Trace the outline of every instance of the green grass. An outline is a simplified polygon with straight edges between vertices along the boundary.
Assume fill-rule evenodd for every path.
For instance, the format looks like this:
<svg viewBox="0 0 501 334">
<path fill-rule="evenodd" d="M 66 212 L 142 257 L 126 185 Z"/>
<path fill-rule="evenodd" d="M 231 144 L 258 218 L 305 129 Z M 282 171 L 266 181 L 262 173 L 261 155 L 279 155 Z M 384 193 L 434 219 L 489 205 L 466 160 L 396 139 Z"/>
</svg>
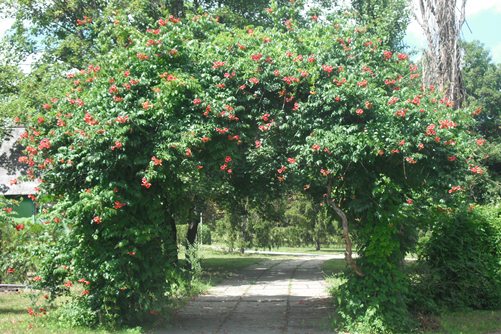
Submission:
<svg viewBox="0 0 501 334">
<path fill-rule="evenodd" d="M 35 334 L 109 334 L 136 334 L 141 333 L 139 329 L 133 329 L 112 331 L 83 328 L 63 328 L 60 324 L 46 316 L 40 316 L 34 317 L 29 315 L 27 310 L 31 303 L 27 293 L 20 292 L 18 293 L 0 293 L 0 333 L 5 334 L 22 334 L 26 333 Z"/>
<path fill-rule="evenodd" d="M 333 275 L 339 273 L 343 272 L 346 267 L 346 263 L 345 259 L 332 259 L 324 262 L 322 266 L 322 270 L 324 274 L 325 278 Z"/>
<path fill-rule="evenodd" d="M 302 253 L 317 254 L 328 254 L 344 252 L 344 246 L 340 245 L 340 246 L 321 247 L 321 249 L 317 251 L 314 246 L 302 247 L 280 247 L 272 248 L 271 251 L 276 252 Z M 268 251 L 271 249 L 265 248 L 252 248 L 255 250 Z"/>
<path fill-rule="evenodd" d="M 275 260 L 279 259 L 288 258 L 283 256 L 277 258 L 259 254 L 247 254 L 231 253 L 218 251 L 204 247 L 201 252 L 201 263 L 203 272 L 202 277 L 202 281 L 208 285 L 208 287 L 219 283 L 226 278 L 236 275 L 243 269 L 251 265 L 257 264 L 267 259 L 271 259 Z M 184 258 L 183 254 L 180 258 Z"/>
<path fill-rule="evenodd" d="M 474 311 L 453 312 L 444 314 L 439 317 L 440 329 L 432 331 L 426 331 L 425 334 L 483 334 L 501 332 L 501 310 L 483 311 L 476 310 Z"/>
</svg>

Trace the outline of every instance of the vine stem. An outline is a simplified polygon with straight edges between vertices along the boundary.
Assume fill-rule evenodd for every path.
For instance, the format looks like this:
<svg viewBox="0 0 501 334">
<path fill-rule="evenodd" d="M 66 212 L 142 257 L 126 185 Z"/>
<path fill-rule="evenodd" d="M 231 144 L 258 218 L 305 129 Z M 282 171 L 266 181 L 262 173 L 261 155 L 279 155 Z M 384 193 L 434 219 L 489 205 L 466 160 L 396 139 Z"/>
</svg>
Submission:
<svg viewBox="0 0 501 334">
<path fill-rule="evenodd" d="M 331 198 L 331 194 L 332 190 L 331 180 L 330 179 L 327 188 L 327 199 L 328 203 L 334 210 L 341 220 L 343 231 L 343 237 L 345 244 L 345 259 L 347 263 L 358 276 L 363 277 L 364 275 L 363 273 L 352 256 L 352 243 L 349 232 L 349 226 L 347 217 L 345 213 L 336 205 L 335 201 Z"/>
</svg>

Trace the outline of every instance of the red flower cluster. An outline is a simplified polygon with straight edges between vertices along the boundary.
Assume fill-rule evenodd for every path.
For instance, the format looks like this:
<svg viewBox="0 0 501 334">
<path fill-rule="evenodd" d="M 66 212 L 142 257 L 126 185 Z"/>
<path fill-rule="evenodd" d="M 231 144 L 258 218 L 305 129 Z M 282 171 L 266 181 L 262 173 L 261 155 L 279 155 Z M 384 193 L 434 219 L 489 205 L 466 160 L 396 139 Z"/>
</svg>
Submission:
<svg viewBox="0 0 501 334">
<path fill-rule="evenodd" d="M 333 70 L 333 66 L 329 65 L 322 65 L 322 70 L 328 73 L 329 75 Z"/>
<path fill-rule="evenodd" d="M 364 79 L 364 80 L 357 82 L 357 86 L 362 87 L 366 87 L 368 83 L 368 81 Z"/>
<path fill-rule="evenodd" d="M 470 170 L 472 173 L 482 175 L 484 172 L 482 168 L 478 166 L 473 166 L 475 167 L 470 167 Z"/>
<path fill-rule="evenodd" d="M 115 201 L 114 204 L 114 209 L 120 209 L 125 206 L 126 206 L 126 203 L 123 203 L 119 201 Z"/>
<path fill-rule="evenodd" d="M 88 112 L 85 113 L 84 119 L 85 123 L 86 123 L 92 126 L 99 124 L 99 122 L 93 118 L 91 114 Z"/>
<path fill-rule="evenodd" d="M 151 160 L 155 166 L 161 166 L 162 164 L 162 159 L 159 159 L 154 156 L 152 156 Z"/>
<path fill-rule="evenodd" d="M 450 120 L 439 120 L 440 128 L 440 129 L 444 129 L 455 128 L 457 125 L 458 124 Z"/>
<path fill-rule="evenodd" d="M 406 60 L 408 59 L 408 55 L 407 54 L 399 53 L 398 52 L 397 57 L 399 60 Z"/>
<path fill-rule="evenodd" d="M 436 135 L 435 124 L 431 124 L 427 126 L 425 134 L 428 136 Z"/>
<path fill-rule="evenodd" d="M 395 112 L 395 116 L 404 118 L 406 116 L 407 110 L 408 109 L 400 109 Z"/>
<path fill-rule="evenodd" d="M 119 141 L 115 141 L 114 147 L 113 145 L 111 148 L 111 150 L 114 151 L 116 149 L 121 149 L 123 148 L 123 144 Z"/>
<path fill-rule="evenodd" d="M 280 174 L 284 173 L 286 170 L 288 168 L 282 165 L 278 170 L 277 168 L 277 173 Z"/>
<path fill-rule="evenodd" d="M 296 83 L 300 81 L 299 78 L 298 78 L 291 76 L 286 76 L 285 78 L 284 76 L 282 80 L 288 85 L 292 85 L 290 84 Z"/>
<path fill-rule="evenodd" d="M 144 188 L 149 189 L 151 187 L 151 183 L 149 183 L 146 177 L 143 177 L 142 179 L 141 186 L 146 187 Z"/>
<path fill-rule="evenodd" d="M 45 138 L 41 140 L 39 144 L 38 149 L 42 150 L 45 149 L 50 149 L 51 145 L 51 143 L 49 139 L 47 138 Z"/>
<path fill-rule="evenodd" d="M 221 61 L 214 61 L 213 64 L 212 68 L 215 69 L 217 69 L 225 65 L 225 62 Z"/>
<path fill-rule="evenodd" d="M 255 54 L 251 55 L 251 59 L 254 61 L 258 61 L 262 58 L 262 54 L 260 53 Z"/>
<path fill-rule="evenodd" d="M 220 134 L 224 134 L 228 132 L 229 130 L 229 129 L 225 127 L 226 128 L 216 128 L 215 130 Z"/>
<path fill-rule="evenodd" d="M 128 116 L 119 116 L 116 118 L 116 122 L 122 124 L 126 123 L 128 120 L 129 119 Z"/>
<path fill-rule="evenodd" d="M 78 26 L 82 26 L 87 24 L 91 24 L 92 23 L 92 19 L 90 17 L 84 16 L 83 15 L 83 19 L 77 19 L 76 22 Z"/>
</svg>

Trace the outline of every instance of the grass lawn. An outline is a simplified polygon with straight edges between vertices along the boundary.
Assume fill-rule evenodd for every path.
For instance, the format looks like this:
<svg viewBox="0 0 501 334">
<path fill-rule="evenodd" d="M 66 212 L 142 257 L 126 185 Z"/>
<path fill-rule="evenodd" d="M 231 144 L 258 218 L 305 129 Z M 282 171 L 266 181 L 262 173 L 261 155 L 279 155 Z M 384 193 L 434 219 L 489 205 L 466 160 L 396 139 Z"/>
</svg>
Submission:
<svg viewBox="0 0 501 334">
<path fill-rule="evenodd" d="M 30 301 L 26 293 L 0 293 L 0 333 L 5 334 L 21 334 L 25 333 L 36 334 L 104 334 L 112 333 L 117 334 L 137 334 L 141 332 L 137 329 L 132 329 L 120 331 L 113 331 L 79 328 L 62 328 L 57 323 L 52 320 L 47 321 L 44 317 L 33 317 L 28 314 L 27 310 L 30 305 Z"/>
<path fill-rule="evenodd" d="M 433 331 L 427 331 L 426 334 L 474 334 L 501 333 L 501 310 L 486 311 L 482 311 L 474 310 L 476 311 L 452 312 L 441 315 L 439 319 L 441 325 L 441 329 Z"/>
<path fill-rule="evenodd" d="M 326 261 L 323 263 L 322 270 L 324 274 L 325 278 L 333 275 L 334 274 L 342 272 L 346 267 L 346 263 L 345 259 L 333 259 Z"/>
<path fill-rule="evenodd" d="M 206 255 L 201 261 L 202 267 L 204 272 L 202 278 L 207 283 L 211 285 L 216 285 L 226 278 L 237 274 L 241 270 L 248 266 L 259 263 L 267 258 L 263 256 L 253 255 L 221 254 L 218 254 L 214 252 L 216 254 Z"/>
<path fill-rule="evenodd" d="M 339 246 L 335 246 L 323 247 L 317 251 L 314 246 L 304 247 L 277 247 L 270 250 L 273 252 L 281 252 L 298 253 L 321 254 L 344 253 L 344 245 Z M 252 248 L 253 250 L 266 251 L 270 251 L 269 248 Z"/>
</svg>

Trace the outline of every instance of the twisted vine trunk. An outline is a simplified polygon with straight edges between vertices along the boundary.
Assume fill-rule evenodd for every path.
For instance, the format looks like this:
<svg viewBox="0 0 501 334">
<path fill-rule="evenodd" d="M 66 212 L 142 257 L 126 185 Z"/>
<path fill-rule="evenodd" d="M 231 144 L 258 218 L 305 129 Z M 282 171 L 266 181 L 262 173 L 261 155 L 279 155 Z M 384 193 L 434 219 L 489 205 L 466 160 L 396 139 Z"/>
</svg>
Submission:
<svg viewBox="0 0 501 334">
<path fill-rule="evenodd" d="M 335 202 L 331 197 L 332 188 L 330 184 L 329 184 L 327 192 L 328 203 L 331 207 L 337 214 L 341 221 L 343 232 L 343 237 L 345 244 L 345 259 L 347 263 L 358 276 L 364 276 L 362 271 L 357 264 L 352 255 L 352 243 L 349 232 L 349 226 L 347 217 L 345 213 L 339 208 Z"/>
</svg>

